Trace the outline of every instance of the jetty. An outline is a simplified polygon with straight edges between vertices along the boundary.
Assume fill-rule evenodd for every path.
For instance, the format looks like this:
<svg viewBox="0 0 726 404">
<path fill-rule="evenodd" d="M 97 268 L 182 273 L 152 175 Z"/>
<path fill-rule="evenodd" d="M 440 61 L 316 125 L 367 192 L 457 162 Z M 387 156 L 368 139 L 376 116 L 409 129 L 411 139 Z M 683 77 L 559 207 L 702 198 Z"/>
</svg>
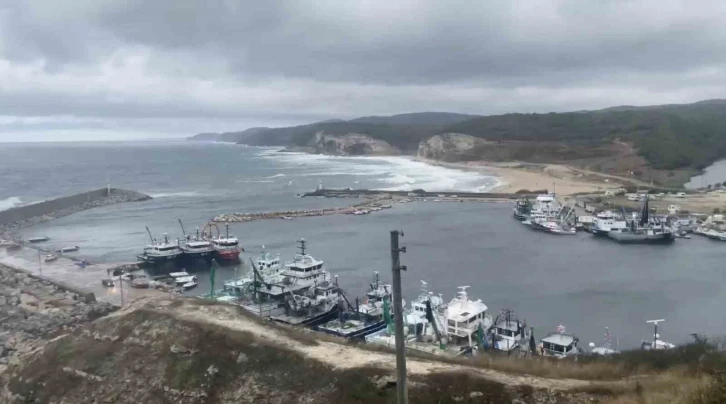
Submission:
<svg viewBox="0 0 726 404">
<path fill-rule="evenodd" d="M 0 233 L 48 221 L 97 207 L 106 206 L 122 203 L 144 201 L 152 199 L 149 195 L 134 191 L 109 187 L 100 189 L 23 206 L 0 211 Z"/>
</svg>

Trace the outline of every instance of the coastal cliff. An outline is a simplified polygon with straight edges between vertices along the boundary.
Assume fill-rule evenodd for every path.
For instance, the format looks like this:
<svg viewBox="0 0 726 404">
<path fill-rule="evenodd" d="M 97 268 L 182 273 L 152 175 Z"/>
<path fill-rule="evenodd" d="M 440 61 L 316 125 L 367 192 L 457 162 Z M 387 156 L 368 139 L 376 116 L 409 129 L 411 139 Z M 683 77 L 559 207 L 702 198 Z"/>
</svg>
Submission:
<svg viewBox="0 0 726 404">
<path fill-rule="evenodd" d="M 330 135 L 323 132 L 317 132 L 312 142 L 312 148 L 318 153 L 332 155 L 354 156 L 367 155 L 396 155 L 401 152 L 388 143 L 382 140 L 373 138 L 366 134 L 352 133 L 341 135 Z"/>
<path fill-rule="evenodd" d="M 456 133 L 446 133 L 433 136 L 426 140 L 420 142 L 417 155 L 421 158 L 451 162 L 476 159 L 476 150 L 488 144 L 492 143 L 485 140 L 468 135 Z"/>
</svg>

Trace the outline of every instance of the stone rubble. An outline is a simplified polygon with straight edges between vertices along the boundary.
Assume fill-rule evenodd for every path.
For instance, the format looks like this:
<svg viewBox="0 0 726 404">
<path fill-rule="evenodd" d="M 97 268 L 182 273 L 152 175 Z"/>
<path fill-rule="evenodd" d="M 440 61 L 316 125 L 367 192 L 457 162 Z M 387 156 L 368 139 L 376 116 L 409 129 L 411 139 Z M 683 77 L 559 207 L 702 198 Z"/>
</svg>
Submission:
<svg viewBox="0 0 726 404">
<path fill-rule="evenodd" d="M 41 348 L 47 340 L 68 332 L 78 326 L 108 314 L 116 309 L 113 305 L 101 302 L 85 303 L 80 295 L 58 288 L 51 282 L 31 277 L 26 274 L 0 265 L 0 374 L 4 370 L 4 366 L 17 363 L 17 357 Z"/>
</svg>

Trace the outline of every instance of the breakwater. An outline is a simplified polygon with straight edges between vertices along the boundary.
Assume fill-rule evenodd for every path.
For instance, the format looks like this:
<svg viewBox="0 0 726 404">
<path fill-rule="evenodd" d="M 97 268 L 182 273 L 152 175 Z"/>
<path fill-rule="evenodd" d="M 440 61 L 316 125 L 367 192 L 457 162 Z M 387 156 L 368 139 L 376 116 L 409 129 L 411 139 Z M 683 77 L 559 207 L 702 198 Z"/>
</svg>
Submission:
<svg viewBox="0 0 726 404">
<path fill-rule="evenodd" d="M 377 198 L 369 198 L 360 203 L 342 207 L 307 210 L 295 210 L 289 211 L 267 212 L 238 213 L 224 214 L 219 215 L 212 220 L 215 222 L 245 222 L 258 220 L 275 219 L 289 219 L 338 214 L 366 214 L 371 212 L 389 208 L 391 207 L 390 203 L 392 198 L 389 196 L 380 196 Z"/>
<path fill-rule="evenodd" d="M 134 191 L 115 188 L 105 188 L 74 195 L 59 198 L 30 205 L 0 211 L 0 232 L 24 227 L 58 218 L 92 208 L 111 205 L 119 203 L 149 200 L 150 196 Z"/>
<path fill-rule="evenodd" d="M 331 198 L 340 197 L 374 197 L 387 195 L 400 197 L 441 198 L 476 199 L 508 199 L 528 197 L 532 198 L 538 195 L 534 194 L 491 193 L 467 192 L 448 191 L 440 192 L 428 192 L 424 190 L 402 191 L 376 190 L 366 189 L 320 189 L 303 194 L 302 197 L 327 197 Z"/>
</svg>

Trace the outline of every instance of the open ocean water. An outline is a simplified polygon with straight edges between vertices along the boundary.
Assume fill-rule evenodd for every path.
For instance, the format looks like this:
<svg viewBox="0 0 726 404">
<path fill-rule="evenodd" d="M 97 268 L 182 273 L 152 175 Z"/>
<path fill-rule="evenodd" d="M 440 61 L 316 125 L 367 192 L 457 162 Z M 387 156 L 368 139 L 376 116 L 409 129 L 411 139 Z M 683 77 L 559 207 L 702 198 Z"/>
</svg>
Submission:
<svg viewBox="0 0 726 404">
<path fill-rule="evenodd" d="M 580 337 L 582 348 L 589 342 L 601 343 L 606 325 L 619 340 L 621 348 L 632 348 L 651 337 L 652 329 L 645 321 L 660 318 L 668 320 L 659 327 L 663 339 L 676 343 L 687 341 L 694 332 L 717 336 L 724 335 L 726 294 L 725 245 L 700 238 L 678 240 L 671 246 L 625 246 L 587 234 L 560 237 L 532 231 L 514 220 L 508 203 L 421 203 L 395 204 L 394 208 L 365 216 L 338 215 L 291 220 L 258 221 L 230 226 L 246 249 L 243 258 L 256 257 L 262 245 L 285 260 L 294 256 L 296 240 L 305 237 L 311 254 L 324 260 L 349 295 L 363 295 L 374 271 L 380 271 L 383 280 L 390 280 L 389 230 L 402 228 L 406 235 L 400 240 L 408 249 L 401 262 L 410 268 L 403 274 L 405 299 L 410 300 L 418 294 L 421 279 L 429 283 L 429 289 L 450 301 L 459 286 L 469 286 L 470 297 L 483 299 L 495 316 L 501 308 L 510 308 L 534 327 L 538 338 L 562 324 Z M 182 219 L 188 232 L 220 213 L 287 210 L 347 205 L 355 201 L 342 199 L 295 198 L 296 194 L 314 189 L 321 180 L 326 187 L 486 191 L 497 184 L 497 179 L 480 174 L 426 165 L 404 158 L 349 158 L 277 153 L 273 150 L 222 144 L 179 142 L 138 142 L 124 143 L 0 144 L 0 209 L 103 187 L 109 178 L 112 186 L 137 190 L 154 196 L 151 201 L 93 209 L 22 230 L 22 236 L 46 235 L 53 238 L 48 247 L 81 246 L 80 256 L 101 261 L 132 261 L 148 241 L 144 227 L 148 225 L 156 237 L 165 232 L 177 238 L 181 233 L 176 219 Z M 202 272 L 199 287 L 189 294 L 205 293 L 210 285 Z M 227 267 L 217 275 L 218 283 L 234 275 L 235 268 Z"/>
</svg>

